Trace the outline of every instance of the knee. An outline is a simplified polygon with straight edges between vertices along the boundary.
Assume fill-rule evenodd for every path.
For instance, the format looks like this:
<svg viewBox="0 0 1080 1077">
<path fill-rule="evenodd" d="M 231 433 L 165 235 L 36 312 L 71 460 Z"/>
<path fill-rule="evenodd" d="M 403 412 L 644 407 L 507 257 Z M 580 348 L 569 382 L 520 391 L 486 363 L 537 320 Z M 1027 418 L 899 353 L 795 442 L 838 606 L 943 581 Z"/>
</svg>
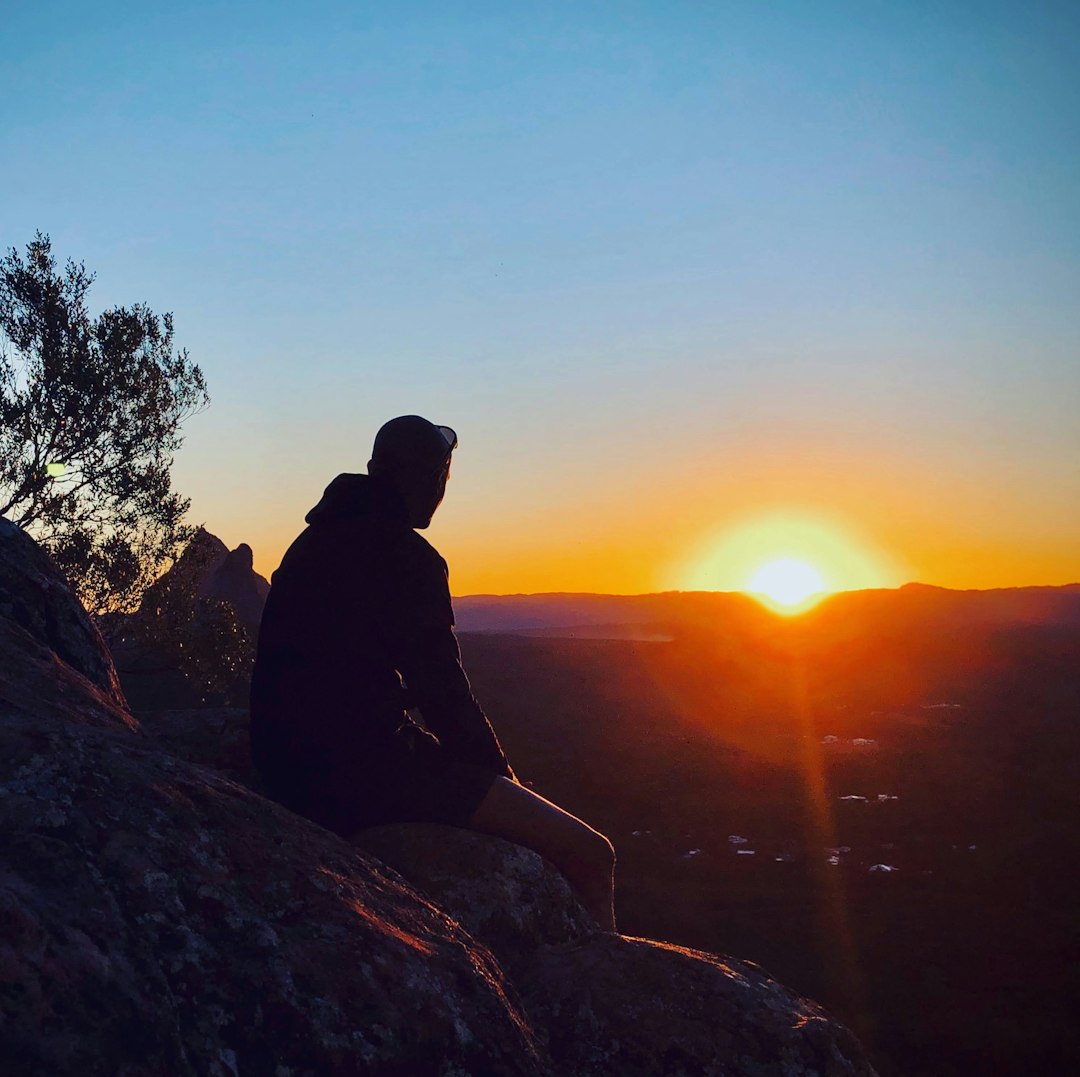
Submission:
<svg viewBox="0 0 1080 1077">
<path fill-rule="evenodd" d="M 590 861 L 598 870 L 610 873 L 614 868 L 616 860 L 615 850 L 610 840 L 601 833 L 589 828 L 589 844 L 588 857 Z"/>
</svg>

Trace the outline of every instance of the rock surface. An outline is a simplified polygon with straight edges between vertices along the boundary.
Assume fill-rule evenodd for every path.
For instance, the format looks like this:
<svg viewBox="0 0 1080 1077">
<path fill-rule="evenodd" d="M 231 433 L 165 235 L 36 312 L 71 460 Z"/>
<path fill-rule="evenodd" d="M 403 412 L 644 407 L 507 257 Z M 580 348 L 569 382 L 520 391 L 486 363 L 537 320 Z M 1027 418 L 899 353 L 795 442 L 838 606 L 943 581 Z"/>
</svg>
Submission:
<svg viewBox="0 0 1080 1077">
<path fill-rule="evenodd" d="M 262 782 L 252 763 L 250 748 L 250 729 L 249 714 L 247 708 L 204 707 L 198 708 L 162 710 L 146 714 L 140 720 L 143 734 L 154 742 L 155 746 L 191 762 L 210 767 L 227 777 L 257 792 L 263 792 Z"/>
<path fill-rule="evenodd" d="M 530 850 L 447 826 L 385 826 L 361 832 L 352 842 L 392 866 L 491 950 L 520 989 L 524 1010 L 560 1074 L 616 1074 L 831 1075 L 872 1073 L 856 1040 L 847 1030 L 831 1021 L 819 1006 L 788 991 L 755 965 L 672 945 L 598 932 L 561 877 Z"/>
<path fill-rule="evenodd" d="M 447 826 L 409 824 L 374 828 L 360 832 L 353 840 L 354 845 L 392 867 L 444 909 L 470 933 L 493 949 L 502 967 L 514 977 L 530 977 L 538 948 L 576 942 L 596 934 L 596 926 L 559 873 L 548 868 L 538 854 L 509 842 Z"/>
<path fill-rule="evenodd" d="M 95 627 L 45 553 L 17 526 L 0 516 L 0 700 L 8 707 L 30 714 L 45 713 L 107 728 L 133 729 L 137 726 L 130 714 L 111 659 Z"/>
<path fill-rule="evenodd" d="M 127 714 L 101 642 L 28 538 L 0 526 L 0 1024 L 4 1074 L 217 1075 L 484 1074 L 871 1074 L 857 1042 L 818 1009 L 749 966 L 660 944 L 596 933 L 561 879 L 534 854 L 476 834 L 435 827 L 380 828 L 351 845 L 275 805 L 207 763 L 245 769 L 176 713 L 153 735 Z M 242 711 L 217 712 L 223 732 L 243 727 Z"/>
</svg>

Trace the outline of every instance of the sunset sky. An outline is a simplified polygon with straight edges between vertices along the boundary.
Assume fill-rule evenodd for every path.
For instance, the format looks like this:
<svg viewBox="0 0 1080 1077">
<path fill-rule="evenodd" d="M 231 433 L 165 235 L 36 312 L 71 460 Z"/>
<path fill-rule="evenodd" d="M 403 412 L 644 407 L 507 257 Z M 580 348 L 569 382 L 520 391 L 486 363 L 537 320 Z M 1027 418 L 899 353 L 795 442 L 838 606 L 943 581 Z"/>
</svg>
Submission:
<svg viewBox="0 0 1080 1077">
<path fill-rule="evenodd" d="M 911 580 L 963 588 L 1080 581 L 1080 6 L 1070 3 L 392 3 L 36 3 L 5 3 L 0 92 L 0 241 L 6 249 L 47 231 L 55 252 L 96 270 L 93 309 L 139 301 L 175 314 L 177 338 L 206 373 L 213 404 L 189 422 L 173 480 L 192 500 L 192 516 L 232 546 L 247 541 L 267 577 L 334 473 L 364 470 L 374 432 L 385 418 L 415 412 L 456 428 L 461 440 L 447 499 L 427 535 L 450 561 L 454 593 L 742 588 L 765 560 L 794 557 L 817 568 L 828 587 L 892 586 Z"/>
</svg>

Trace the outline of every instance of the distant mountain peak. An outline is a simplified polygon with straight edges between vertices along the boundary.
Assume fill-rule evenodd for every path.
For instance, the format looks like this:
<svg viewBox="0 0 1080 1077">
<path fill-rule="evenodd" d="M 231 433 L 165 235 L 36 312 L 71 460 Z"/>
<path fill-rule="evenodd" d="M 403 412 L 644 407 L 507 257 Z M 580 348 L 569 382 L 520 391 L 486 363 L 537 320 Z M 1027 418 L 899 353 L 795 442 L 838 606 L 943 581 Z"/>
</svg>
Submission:
<svg viewBox="0 0 1080 1077">
<path fill-rule="evenodd" d="M 215 598 L 228 602 L 233 608 L 242 623 L 251 631 L 257 631 L 265 601 L 270 589 L 270 583 L 253 569 L 253 549 L 246 543 L 241 543 L 231 552 L 223 541 L 204 527 L 199 527 L 188 545 L 174 563 L 159 579 L 164 581 L 181 580 L 190 587 L 196 598 Z"/>
</svg>

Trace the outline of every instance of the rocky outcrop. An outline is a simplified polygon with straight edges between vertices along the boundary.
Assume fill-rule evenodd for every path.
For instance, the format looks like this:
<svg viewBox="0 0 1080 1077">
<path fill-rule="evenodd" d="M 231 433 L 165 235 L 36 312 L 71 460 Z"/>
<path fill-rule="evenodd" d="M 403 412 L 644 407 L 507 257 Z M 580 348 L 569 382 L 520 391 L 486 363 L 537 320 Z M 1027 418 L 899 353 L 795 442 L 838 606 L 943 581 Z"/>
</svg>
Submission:
<svg viewBox="0 0 1080 1077">
<path fill-rule="evenodd" d="M 92 628 L 70 607 L 74 601 L 25 535 L 5 529 L 0 610 L 19 612 L 0 617 L 0 921 L 0 1014 L 4 1074 L 136 1075 L 522 1073 L 550 1072 L 510 986 L 490 954 L 453 921 L 378 862 L 218 773 L 164 752 L 93 678 L 110 663 Z M 51 648 L 62 637 L 65 658 Z"/>
<path fill-rule="evenodd" d="M 200 526 L 174 564 L 157 579 L 167 581 L 172 589 L 183 591 L 197 597 L 204 593 L 215 574 L 225 562 L 229 554 L 228 547 L 217 537 Z"/>
<path fill-rule="evenodd" d="M 5 1074 L 153 1075 L 518 1074 L 870 1074 L 858 1045 L 813 1004 L 798 998 L 750 966 L 686 950 L 596 932 L 559 877 L 535 855 L 505 843 L 442 827 L 380 828 L 351 845 L 269 802 L 218 768 L 212 744 L 176 712 L 153 734 L 127 714 L 99 639 L 27 537 L 3 528 L 0 566 L 0 1016 Z M 222 730 L 243 728 L 242 711 L 216 712 Z"/>
<path fill-rule="evenodd" d="M 241 622 L 254 638 L 257 633 L 270 586 L 269 582 L 253 570 L 253 552 L 250 546 L 243 543 L 230 552 L 208 577 L 199 592 L 200 597 L 215 598 L 230 603 Z"/>
<path fill-rule="evenodd" d="M 254 768 L 251 757 L 249 716 L 246 708 L 214 707 L 157 710 L 141 717 L 141 732 L 154 746 L 191 762 L 210 767 L 219 773 L 257 792 L 262 792 L 262 782 Z"/>
<path fill-rule="evenodd" d="M 597 932 L 561 877 L 529 850 L 447 826 L 387 826 L 362 832 L 354 843 L 392 866 L 492 951 L 519 989 L 525 1013 L 560 1074 L 618 1074 L 831 1075 L 871 1073 L 854 1036 L 830 1020 L 818 1005 L 791 993 L 754 964 L 653 941 Z"/>
<path fill-rule="evenodd" d="M 484 941 L 497 955 L 501 966 L 521 983 L 529 980 L 540 948 L 579 943 L 597 933 L 595 924 L 576 899 L 565 880 L 531 850 L 490 837 L 446 826 L 409 824 L 366 829 L 353 840 L 354 845 L 396 869 L 477 938 Z"/>
<path fill-rule="evenodd" d="M 271 584 L 253 569 L 253 550 L 244 542 L 232 551 L 216 536 L 200 527 L 176 562 L 159 580 L 167 584 L 170 589 L 185 592 L 193 602 L 203 598 L 217 599 L 231 604 L 242 624 L 254 635 L 257 631 Z"/>
<path fill-rule="evenodd" d="M 72 721 L 112 728 L 134 728 L 113 664 L 96 629 L 44 552 L 17 526 L 0 516 L 0 699 L 7 707 L 28 714 L 45 713 Z"/>
</svg>

